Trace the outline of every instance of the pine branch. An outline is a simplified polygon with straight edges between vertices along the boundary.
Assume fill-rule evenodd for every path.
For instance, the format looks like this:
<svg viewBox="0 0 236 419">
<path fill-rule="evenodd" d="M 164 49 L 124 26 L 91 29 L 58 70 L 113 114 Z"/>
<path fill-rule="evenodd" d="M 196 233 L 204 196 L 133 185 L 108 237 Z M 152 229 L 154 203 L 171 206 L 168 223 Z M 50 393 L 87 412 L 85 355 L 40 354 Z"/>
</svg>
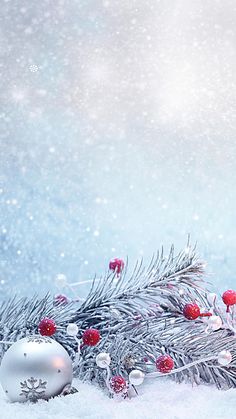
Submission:
<svg viewBox="0 0 236 419">
<path fill-rule="evenodd" d="M 164 352 L 172 356 L 177 368 L 185 368 L 172 376 L 179 382 L 187 379 L 194 383 L 214 383 L 219 388 L 236 387 L 236 342 L 230 329 L 226 328 L 205 334 L 206 324 L 201 320 L 187 321 L 182 314 L 184 305 L 190 302 L 196 302 L 204 309 L 209 309 L 208 292 L 204 287 L 203 279 L 204 267 L 189 244 L 186 249 L 175 257 L 173 245 L 167 258 L 164 257 L 163 250 L 154 257 L 146 270 L 141 262 L 137 263 L 133 272 L 129 278 L 127 267 L 119 278 L 108 273 L 98 283 L 94 282 L 86 300 L 81 306 L 77 303 L 63 304 L 54 304 L 49 294 L 41 300 L 36 297 L 30 299 L 13 299 L 7 302 L 3 302 L 0 308 L 0 339 L 4 341 L 14 341 L 30 334 L 37 333 L 39 321 L 44 317 L 53 318 L 57 325 L 56 340 L 62 344 L 74 359 L 77 345 L 74 339 L 65 334 L 67 323 L 76 322 L 79 328 L 80 337 L 85 329 L 92 327 L 99 329 L 102 339 L 96 347 L 83 347 L 76 373 L 82 379 L 95 381 L 104 387 L 104 371 L 98 368 L 95 361 L 96 355 L 101 352 L 109 352 L 112 359 L 111 369 L 114 374 L 120 374 L 127 377 L 132 368 L 142 369 L 149 377 L 155 370 L 155 359 Z M 208 357 L 215 356 L 223 349 L 229 350 L 233 356 L 233 361 L 229 366 L 223 367 Z M 225 320 L 219 307 L 215 305 L 214 312 Z M 1 357 L 8 347 L 7 343 L 1 346 Z"/>
<path fill-rule="evenodd" d="M 163 253 L 163 249 L 157 256 L 152 258 L 150 265 L 146 270 L 143 266 L 143 261 L 137 263 L 131 276 L 127 279 L 127 268 L 121 275 L 117 283 L 115 283 L 116 278 L 116 274 L 108 274 L 98 282 L 97 287 L 95 280 L 92 286 L 88 297 L 81 307 L 78 316 L 78 321 L 80 315 L 97 309 L 97 314 L 101 310 L 103 315 L 107 308 L 109 310 L 113 305 L 119 313 L 126 316 L 138 313 L 142 316 L 146 314 L 147 307 L 151 304 L 156 304 L 158 299 L 159 304 L 164 310 L 169 309 L 173 310 L 175 306 L 179 306 L 179 297 L 172 298 L 174 287 L 176 295 L 177 290 L 187 291 L 192 294 L 192 298 L 200 300 L 202 304 L 207 304 L 202 295 L 203 290 L 200 285 L 204 271 L 204 265 L 198 260 L 194 250 L 189 247 L 174 258 L 174 248 L 172 245 L 168 258 L 164 258 Z M 167 305 L 163 300 L 167 299 Z"/>
</svg>

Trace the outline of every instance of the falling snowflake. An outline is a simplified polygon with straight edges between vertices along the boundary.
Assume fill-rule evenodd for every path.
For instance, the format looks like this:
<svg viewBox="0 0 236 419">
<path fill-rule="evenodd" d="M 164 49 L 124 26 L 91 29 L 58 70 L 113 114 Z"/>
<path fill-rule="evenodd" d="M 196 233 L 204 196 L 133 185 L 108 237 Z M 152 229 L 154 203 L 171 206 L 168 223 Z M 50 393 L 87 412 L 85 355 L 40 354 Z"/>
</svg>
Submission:
<svg viewBox="0 0 236 419">
<path fill-rule="evenodd" d="M 40 398 L 42 398 L 45 394 L 46 387 L 47 381 L 42 381 L 40 378 L 39 380 L 32 377 L 22 382 L 20 382 L 21 390 L 20 396 L 25 396 L 27 400 L 35 402 L 36 401 Z"/>
<path fill-rule="evenodd" d="M 29 70 L 32 72 L 37 72 L 38 70 L 38 66 L 33 64 L 34 65 L 30 65 Z"/>
<path fill-rule="evenodd" d="M 41 344 L 42 343 L 48 343 L 52 344 L 52 340 L 51 339 L 47 337 L 39 336 L 35 335 L 37 336 L 31 336 L 29 337 L 27 342 L 33 342 Z"/>
</svg>

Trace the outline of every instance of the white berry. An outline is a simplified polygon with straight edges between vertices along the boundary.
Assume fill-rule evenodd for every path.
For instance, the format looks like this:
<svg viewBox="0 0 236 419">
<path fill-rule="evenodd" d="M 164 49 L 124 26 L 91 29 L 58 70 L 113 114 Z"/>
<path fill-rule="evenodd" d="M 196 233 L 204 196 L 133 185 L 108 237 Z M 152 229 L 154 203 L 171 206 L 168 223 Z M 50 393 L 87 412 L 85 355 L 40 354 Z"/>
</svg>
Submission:
<svg viewBox="0 0 236 419">
<path fill-rule="evenodd" d="M 129 375 L 129 382 L 132 384 L 137 386 L 142 384 L 144 380 L 145 376 L 145 375 L 142 371 L 138 370 L 132 370 Z"/>
<path fill-rule="evenodd" d="M 68 335 L 71 336 L 76 336 L 78 334 L 78 330 L 79 330 L 77 325 L 74 323 L 69 323 L 67 327 L 67 331 L 66 329 Z"/>
<path fill-rule="evenodd" d="M 111 359 L 109 353 L 104 353 L 106 352 L 102 353 L 101 353 L 96 356 L 96 362 L 97 366 L 101 368 L 105 368 L 110 365 Z"/>
<path fill-rule="evenodd" d="M 218 354 L 218 360 L 219 364 L 223 365 L 224 366 L 229 365 L 232 360 L 232 356 L 230 352 L 231 351 L 223 350 Z"/>
</svg>

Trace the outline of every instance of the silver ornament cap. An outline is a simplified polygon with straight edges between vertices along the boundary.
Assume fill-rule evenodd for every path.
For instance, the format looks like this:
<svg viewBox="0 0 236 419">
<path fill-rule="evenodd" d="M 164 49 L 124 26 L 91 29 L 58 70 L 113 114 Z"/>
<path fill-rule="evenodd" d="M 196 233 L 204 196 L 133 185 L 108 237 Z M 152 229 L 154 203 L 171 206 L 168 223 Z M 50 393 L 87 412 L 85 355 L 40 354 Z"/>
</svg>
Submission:
<svg viewBox="0 0 236 419">
<path fill-rule="evenodd" d="M 51 338 L 39 335 L 33 335 L 16 341 L 7 351 L 3 358 L 0 369 L 0 381 L 5 393 L 12 402 L 36 401 L 39 399 L 47 399 L 59 395 L 67 385 L 71 384 L 73 375 L 72 368 L 72 362 L 66 350 L 57 342 Z"/>
</svg>

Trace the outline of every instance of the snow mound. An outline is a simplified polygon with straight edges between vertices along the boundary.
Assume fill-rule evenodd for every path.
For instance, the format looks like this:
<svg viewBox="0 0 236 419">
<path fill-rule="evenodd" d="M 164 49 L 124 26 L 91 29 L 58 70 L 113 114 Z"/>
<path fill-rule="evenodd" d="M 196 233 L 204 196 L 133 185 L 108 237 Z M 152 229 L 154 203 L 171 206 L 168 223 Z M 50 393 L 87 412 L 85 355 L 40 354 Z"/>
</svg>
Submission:
<svg viewBox="0 0 236 419">
<path fill-rule="evenodd" d="M 80 392 L 64 397 L 58 397 L 49 401 L 40 401 L 36 404 L 28 404 L 10 403 L 6 398 L 1 389 L 0 394 L 0 419 L 93 419 L 183 419 L 202 419 L 235 418 L 236 398 L 236 390 L 220 391 L 213 387 L 204 386 L 194 387 L 188 384 L 177 384 L 164 377 L 162 380 L 147 381 L 139 390 L 139 396 L 130 400 L 119 402 L 109 399 L 103 391 L 91 385 L 75 380 L 74 384 Z"/>
</svg>

